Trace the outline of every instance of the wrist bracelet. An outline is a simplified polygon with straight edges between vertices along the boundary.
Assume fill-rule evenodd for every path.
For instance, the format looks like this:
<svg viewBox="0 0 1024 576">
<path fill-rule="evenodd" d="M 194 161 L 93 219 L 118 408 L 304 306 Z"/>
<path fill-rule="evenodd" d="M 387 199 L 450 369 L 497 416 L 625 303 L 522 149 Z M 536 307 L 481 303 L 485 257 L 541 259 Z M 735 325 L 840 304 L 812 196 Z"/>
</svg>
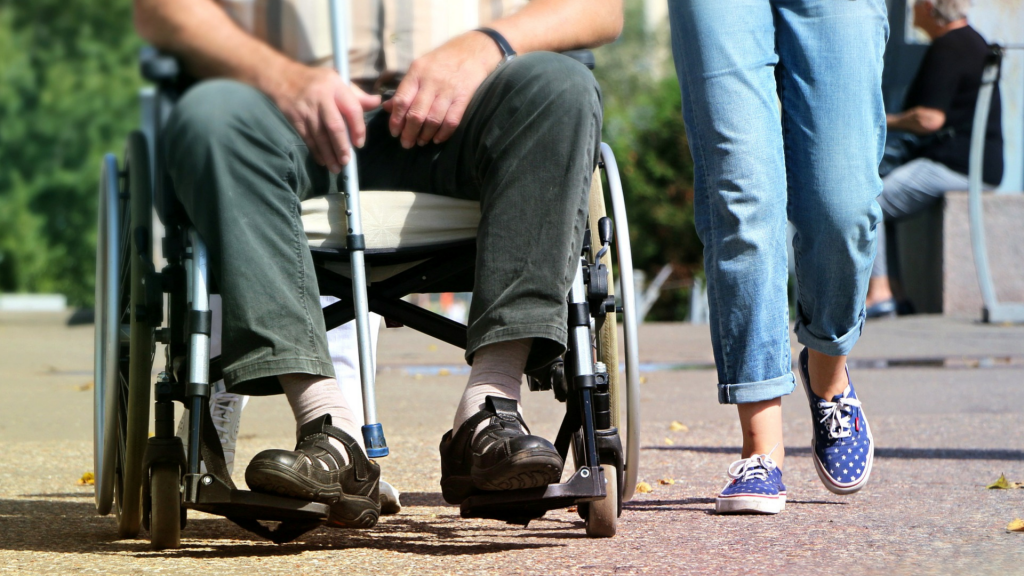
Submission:
<svg viewBox="0 0 1024 576">
<path fill-rule="evenodd" d="M 504 64 L 514 59 L 518 55 L 502 34 L 490 28 L 482 27 L 474 30 L 483 33 L 490 37 L 497 45 L 503 54 L 503 58 L 500 64 Z"/>
</svg>

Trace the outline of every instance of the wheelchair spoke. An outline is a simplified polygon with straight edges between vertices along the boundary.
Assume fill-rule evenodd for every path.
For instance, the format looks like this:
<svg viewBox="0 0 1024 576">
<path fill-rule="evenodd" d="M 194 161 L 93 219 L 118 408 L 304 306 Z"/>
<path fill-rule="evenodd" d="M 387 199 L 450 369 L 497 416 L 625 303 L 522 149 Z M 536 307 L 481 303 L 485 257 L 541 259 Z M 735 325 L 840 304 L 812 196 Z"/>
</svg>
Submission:
<svg viewBox="0 0 1024 576">
<path fill-rule="evenodd" d="M 130 231 L 131 225 L 123 225 L 121 232 L 120 254 L 119 256 L 120 282 L 119 286 L 123 289 L 129 285 L 131 269 L 131 251 L 132 245 Z M 126 199 L 122 204 L 121 222 L 126 223 L 130 223 L 130 205 Z M 125 292 L 122 292 L 121 299 L 123 304 Z"/>
<path fill-rule="evenodd" d="M 123 361 L 119 370 L 118 385 L 117 431 L 117 457 L 115 477 L 116 504 L 120 515 L 120 509 L 123 504 L 123 485 L 126 466 L 127 407 L 128 397 L 128 383 L 126 377 L 127 370 L 126 361 Z"/>
<path fill-rule="evenodd" d="M 128 398 L 128 383 L 123 373 L 119 377 L 119 388 L 118 392 L 119 398 L 119 406 L 124 409 L 118 411 L 119 419 L 119 442 L 122 449 L 121 451 L 122 457 L 126 438 L 127 420 L 127 410 L 126 410 Z"/>
</svg>

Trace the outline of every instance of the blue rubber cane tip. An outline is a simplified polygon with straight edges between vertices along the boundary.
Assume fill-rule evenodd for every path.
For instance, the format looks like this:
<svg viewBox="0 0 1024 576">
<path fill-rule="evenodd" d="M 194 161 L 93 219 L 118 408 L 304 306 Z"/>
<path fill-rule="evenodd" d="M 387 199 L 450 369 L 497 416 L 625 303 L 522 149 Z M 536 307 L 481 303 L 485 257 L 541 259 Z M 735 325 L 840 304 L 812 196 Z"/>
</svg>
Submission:
<svg viewBox="0 0 1024 576">
<path fill-rule="evenodd" d="M 362 426 L 362 433 L 368 458 L 380 458 L 388 456 L 389 452 L 384 435 L 382 426 L 379 422 L 374 424 Z"/>
</svg>

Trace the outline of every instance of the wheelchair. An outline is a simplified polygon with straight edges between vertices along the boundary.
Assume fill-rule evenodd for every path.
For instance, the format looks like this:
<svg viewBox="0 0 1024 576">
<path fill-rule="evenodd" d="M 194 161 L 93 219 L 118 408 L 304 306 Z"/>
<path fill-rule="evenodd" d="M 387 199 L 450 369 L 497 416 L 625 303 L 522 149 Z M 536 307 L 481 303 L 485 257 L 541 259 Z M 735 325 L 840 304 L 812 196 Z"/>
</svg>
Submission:
<svg viewBox="0 0 1024 576">
<path fill-rule="evenodd" d="M 144 99 L 143 129 L 129 134 L 122 160 L 109 153 L 102 160 L 99 196 L 96 289 L 94 458 L 96 507 L 100 515 L 116 513 L 119 537 L 133 538 L 145 527 L 154 549 L 178 548 L 189 509 L 223 516 L 244 528 L 277 543 L 288 542 L 321 525 L 328 517 L 329 505 L 237 489 L 232 481 L 209 412 L 210 383 L 221 379 L 220 358 L 210 358 L 210 294 L 216 293 L 204 244 L 176 200 L 160 158 L 159 129 L 187 85 L 176 60 L 149 49 L 142 55 L 142 75 L 158 87 Z M 564 356 L 526 377 L 531 391 L 551 391 L 567 408 L 554 444 L 565 461 L 571 450 L 576 469 L 567 481 L 541 488 L 478 494 L 461 503 L 462 517 L 495 519 L 524 526 L 549 510 L 576 506 L 590 537 L 614 536 L 623 503 L 633 497 L 639 462 L 639 373 L 631 259 L 625 208 L 614 154 L 604 143 L 591 191 L 590 218 L 568 300 L 570 336 Z M 394 325 L 403 325 L 465 349 L 468 327 L 402 300 L 407 294 L 472 291 L 479 203 L 418 192 L 362 192 L 368 307 Z M 348 259 L 344 200 L 338 194 L 302 202 L 303 219 L 321 293 L 340 299 L 323 310 L 328 331 L 357 317 Z M 175 435 L 174 401 L 190 409 L 188 443 Z M 162 253 L 167 263 L 158 270 L 154 262 L 154 213 L 163 224 Z M 163 368 L 153 382 L 156 343 L 163 344 Z M 607 182 L 615 223 L 607 214 L 601 174 Z M 625 356 L 620 358 L 618 314 L 622 314 Z M 617 305 L 611 253 L 621 289 Z M 154 435 L 149 435 L 152 404 Z"/>
</svg>

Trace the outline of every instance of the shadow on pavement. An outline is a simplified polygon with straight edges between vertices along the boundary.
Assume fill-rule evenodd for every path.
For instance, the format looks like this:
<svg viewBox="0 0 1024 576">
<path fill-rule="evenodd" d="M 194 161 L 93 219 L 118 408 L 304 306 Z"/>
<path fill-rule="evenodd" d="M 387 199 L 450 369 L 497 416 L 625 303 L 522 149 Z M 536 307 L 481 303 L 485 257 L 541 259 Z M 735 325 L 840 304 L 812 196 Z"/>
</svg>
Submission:
<svg viewBox="0 0 1024 576">
<path fill-rule="evenodd" d="M 419 506 L 426 507 L 454 507 L 457 505 L 448 504 L 443 498 L 440 492 L 402 492 L 400 496 L 400 500 L 403 507 L 415 507 Z"/>
<path fill-rule="evenodd" d="M 623 510 L 638 511 L 690 511 L 701 512 L 707 514 L 713 514 L 715 499 L 706 497 L 697 497 L 693 498 L 686 498 L 671 500 L 652 499 L 636 500 L 623 503 Z"/>
<path fill-rule="evenodd" d="M 998 449 L 914 448 L 888 448 L 880 447 L 875 449 L 875 458 L 913 459 L 985 460 L 1004 460 L 1017 461 L 1024 460 L 1024 451 L 1020 450 Z M 716 454 L 728 454 L 739 455 L 742 451 L 741 447 L 675 446 L 643 446 L 643 450 L 680 451 Z M 786 456 L 810 456 L 812 450 L 808 447 L 786 447 Z"/>
<path fill-rule="evenodd" d="M 285 545 L 275 545 L 244 530 L 223 518 L 190 518 L 187 528 L 182 532 L 182 546 L 179 550 L 151 551 L 144 530 L 138 539 L 122 540 L 116 538 L 116 521 L 113 515 L 102 517 L 97 514 L 90 494 L 56 493 L 0 499 L 0 550 L 96 554 L 125 554 L 141 557 L 225 558 L 287 556 L 313 550 L 350 549 L 374 549 L 430 556 L 450 556 L 475 555 L 566 546 L 556 541 L 582 535 L 582 522 L 547 517 L 531 523 L 527 533 L 494 521 L 485 523 L 464 521 L 455 514 L 431 514 L 428 522 L 401 515 L 385 517 L 373 530 L 345 530 L 321 528 Z M 423 507 L 440 500 L 440 494 L 410 493 Z M 506 530 L 516 530 L 515 541 L 507 541 Z"/>
</svg>

